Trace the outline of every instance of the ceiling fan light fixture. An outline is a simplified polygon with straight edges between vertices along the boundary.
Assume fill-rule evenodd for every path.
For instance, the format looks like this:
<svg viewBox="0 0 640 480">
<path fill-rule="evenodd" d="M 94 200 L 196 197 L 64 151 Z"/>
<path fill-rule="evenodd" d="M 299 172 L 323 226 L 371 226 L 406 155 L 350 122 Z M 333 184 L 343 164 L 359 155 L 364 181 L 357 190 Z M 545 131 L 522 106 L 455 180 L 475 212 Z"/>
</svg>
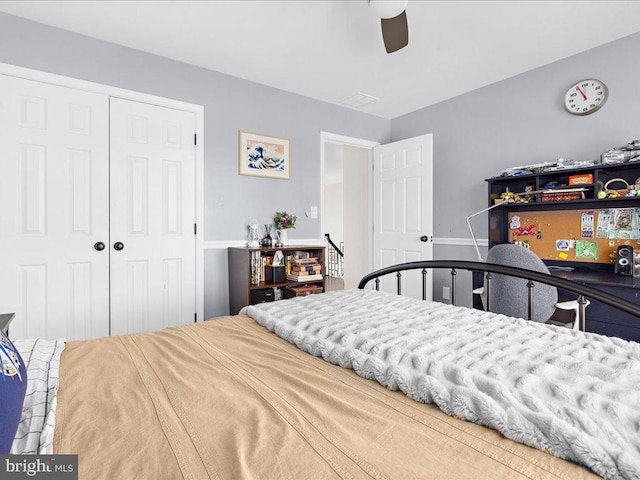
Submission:
<svg viewBox="0 0 640 480">
<path fill-rule="evenodd" d="M 404 11 L 408 3 L 408 0 L 369 0 L 369 5 L 375 15 L 382 19 L 390 19 L 398 16 Z"/>
</svg>

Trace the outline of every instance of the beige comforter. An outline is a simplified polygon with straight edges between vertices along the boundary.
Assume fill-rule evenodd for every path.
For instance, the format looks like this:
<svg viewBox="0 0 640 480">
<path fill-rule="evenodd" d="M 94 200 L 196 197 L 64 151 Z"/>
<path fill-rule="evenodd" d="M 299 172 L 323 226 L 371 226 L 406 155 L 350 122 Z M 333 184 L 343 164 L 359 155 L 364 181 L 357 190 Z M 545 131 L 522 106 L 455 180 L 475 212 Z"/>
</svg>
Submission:
<svg viewBox="0 0 640 480">
<path fill-rule="evenodd" d="M 61 360 L 54 453 L 79 455 L 80 479 L 109 479 L 326 479 L 330 478 L 449 479 L 568 479 L 598 478 L 580 467 L 505 438 L 496 431 L 446 416 L 434 406 L 422 404 L 355 375 L 353 371 L 334 366 L 298 350 L 254 322 L 251 318 L 241 315 L 150 333 L 68 343 Z"/>
</svg>

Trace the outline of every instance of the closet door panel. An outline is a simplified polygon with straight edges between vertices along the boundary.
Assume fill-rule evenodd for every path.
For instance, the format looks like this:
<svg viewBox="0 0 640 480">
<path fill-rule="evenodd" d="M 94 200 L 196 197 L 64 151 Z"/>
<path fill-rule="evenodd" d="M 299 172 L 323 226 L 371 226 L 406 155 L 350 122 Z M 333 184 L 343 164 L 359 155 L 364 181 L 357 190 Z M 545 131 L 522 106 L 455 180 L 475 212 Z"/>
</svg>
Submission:
<svg viewBox="0 0 640 480">
<path fill-rule="evenodd" d="M 112 98 L 111 103 L 111 296 L 111 334 L 121 334 L 185 324 L 193 321 L 195 311 L 195 149 L 194 145 L 195 117 L 192 113 L 125 100 Z M 119 250 L 115 248 L 118 241 L 124 247 Z"/>
<path fill-rule="evenodd" d="M 81 339 L 109 335 L 109 265 L 108 250 L 99 251 L 93 248 L 96 242 L 109 243 L 108 192 L 108 97 L 53 85 L 0 75 L 0 281 L 0 312 L 16 312 L 16 317 L 9 328 L 12 338 Z"/>
</svg>

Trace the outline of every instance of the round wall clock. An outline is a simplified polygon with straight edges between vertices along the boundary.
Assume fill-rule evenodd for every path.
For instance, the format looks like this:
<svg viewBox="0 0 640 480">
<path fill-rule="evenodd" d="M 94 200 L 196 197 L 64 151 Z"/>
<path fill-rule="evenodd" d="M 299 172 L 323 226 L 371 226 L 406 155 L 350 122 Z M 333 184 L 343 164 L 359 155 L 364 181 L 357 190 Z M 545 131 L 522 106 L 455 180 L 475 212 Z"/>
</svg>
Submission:
<svg viewBox="0 0 640 480">
<path fill-rule="evenodd" d="M 566 93 L 564 102 L 565 108 L 569 113 L 577 115 L 587 115 L 593 113 L 602 107 L 608 98 L 608 88 L 602 81 L 595 79 L 586 79 L 578 82 L 570 87 Z"/>
</svg>

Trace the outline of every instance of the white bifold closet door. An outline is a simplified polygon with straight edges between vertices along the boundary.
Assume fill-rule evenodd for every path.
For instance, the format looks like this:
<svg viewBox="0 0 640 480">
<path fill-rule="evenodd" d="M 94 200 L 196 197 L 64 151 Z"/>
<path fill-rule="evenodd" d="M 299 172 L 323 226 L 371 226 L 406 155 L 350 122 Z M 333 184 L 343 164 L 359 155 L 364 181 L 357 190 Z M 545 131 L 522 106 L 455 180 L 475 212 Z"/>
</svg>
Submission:
<svg viewBox="0 0 640 480">
<path fill-rule="evenodd" d="M 108 189 L 109 163 L 108 97 L 67 88 L 0 75 L 0 313 L 15 312 L 16 316 L 9 328 L 12 338 L 82 339 L 109 335 L 109 194 Z M 100 241 L 106 246 L 102 251 L 93 248 Z"/>
<path fill-rule="evenodd" d="M 195 314 L 195 149 L 194 145 L 195 117 L 193 113 L 150 105 L 38 82 L 0 75 L 0 313 L 16 312 L 16 316 L 9 328 L 11 337 L 79 340 L 101 336 L 151 330 L 192 322 Z"/>
<path fill-rule="evenodd" d="M 195 311 L 195 150 L 194 143 L 195 117 L 193 113 L 115 98 L 111 98 L 110 122 L 111 196 L 111 335 L 164 328 L 194 321 Z"/>
</svg>

